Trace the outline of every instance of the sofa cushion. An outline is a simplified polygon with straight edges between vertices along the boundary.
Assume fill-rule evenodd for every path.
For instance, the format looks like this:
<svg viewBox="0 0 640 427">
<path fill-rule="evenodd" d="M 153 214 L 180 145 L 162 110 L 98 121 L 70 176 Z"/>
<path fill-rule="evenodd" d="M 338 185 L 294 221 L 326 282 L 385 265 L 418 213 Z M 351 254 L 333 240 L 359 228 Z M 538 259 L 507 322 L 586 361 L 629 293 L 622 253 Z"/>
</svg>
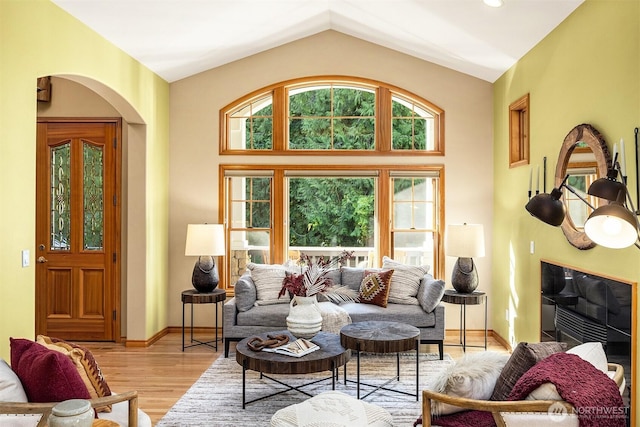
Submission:
<svg viewBox="0 0 640 427">
<path fill-rule="evenodd" d="M 360 286 L 364 277 L 364 269 L 360 268 L 352 267 L 341 267 L 341 278 L 340 282 L 342 286 L 347 286 L 357 292 L 359 292 Z"/>
<path fill-rule="evenodd" d="M 29 402 L 58 402 L 70 399 L 91 399 L 90 395 L 73 363 L 68 357 L 57 351 L 50 350 L 35 342 L 25 339 L 18 339 L 10 338 L 11 367 L 20 379 L 28 398 Z"/>
<path fill-rule="evenodd" d="M 289 313 L 289 305 L 279 304 L 274 304 L 270 305 L 256 306 L 250 310 L 243 312 L 238 312 L 236 318 L 237 326 L 253 326 L 257 325 L 267 327 L 271 327 L 275 330 L 285 329 L 287 324 L 286 319 Z"/>
<path fill-rule="evenodd" d="M 58 351 L 68 357 L 72 361 L 84 383 L 92 399 L 111 395 L 111 391 L 106 381 L 103 376 L 99 366 L 92 353 L 87 349 L 78 345 L 59 339 L 38 334 L 36 342 L 51 350 Z M 111 411 L 111 405 L 95 409 L 99 412 L 107 412 Z"/>
<path fill-rule="evenodd" d="M 387 301 L 390 287 L 390 283 L 394 270 L 379 271 L 377 270 L 365 270 L 364 275 L 359 292 L 359 302 L 365 304 L 374 304 L 383 307 L 387 307 Z"/>
<path fill-rule="evenodd" d="M 418 305 L 419 303 L 416 297 L 419 289 L 420 283 L 425 274 L 429 272 L 429 266 L 415 266 L 403 264 L 384 255 L 382 269 L 393 269 L 394 273 L 391 282 L 391 286 L 388 301 L 393 303 Z"/>
<path fill-rule="evenodd" d="M 251 273 L 251 277 L 255 285 L 256 291 L 256 300 L 255 305 L 288 304 L 291 299 L 283 297 L 278 299 L 286 273 L 286 267 L 282 265 L 260 264 L 250 263 L 247 267 Z"/>
<path fill-rule="evenodd" d="M 386 308 L 381 307 L 376 305 L 351 302 L 341 303 L 340 307 L 346 310 L 349 314 L 353 323 L 358 322 L 374 320 L 394 321 L 412 325 L 419 328 L 428 327 L 434 327 L 435 323 L 435 311 L 427 313 L 418 305 L 412 305 L 388 303 Z"/>
<path fill-rule="evenodd" d="M 234 287 L 237 310 L 243 312 L 251 309 L 255 305 L 257 298 L 256 288 L 249 272 L 245 274 L 239 278 Z"/>
<path fill-rule="evenodd" d="M 444 281 L 435 279 L 430 275 L 426 275 L 421 281 L 417 296 L 418 301 L 425 312 L 432 312 L 439 303 L 444 295 L 445 287 L 446 286 Z"/>
<path fill-rule="evenodd" d="M 520 342 L 514 350 L 502 371 L 491 396 L 491 400 L 500 401 L 506 400 L 519 378 L 539 361 L 552 354 L 565 351 L 567 347 L 566 343 L 554 342 L 530 343 Z"/>
<path fill-rule="evenodd" d="M 11 368 L 4 360 L 0 359 L 0 401 L 5 402 L 28 402 L 27 397 L 19 378 Z"/>
</svg>

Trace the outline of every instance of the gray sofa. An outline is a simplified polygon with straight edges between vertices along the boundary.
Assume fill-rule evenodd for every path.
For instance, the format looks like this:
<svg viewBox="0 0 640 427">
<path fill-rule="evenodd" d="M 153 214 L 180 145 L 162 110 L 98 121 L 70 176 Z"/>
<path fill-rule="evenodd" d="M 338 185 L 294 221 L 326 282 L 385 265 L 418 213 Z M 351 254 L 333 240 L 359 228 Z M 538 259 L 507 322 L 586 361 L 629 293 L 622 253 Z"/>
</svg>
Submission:
<svg viewBox="0 0 640 427">
<path fill-rule="evenodd" d="M 445 286 L 443 281 L 434 279 L 430 274 L 425 274 L 420 281 L 416 296 L 406 298 L 400 303 L 388 301 L 387 307 L 356 302 L 344 302 L 339 305 L 349 314 L 352 322 L 375 320 L 395 321 L 416 326 L 420 331 L 420 343 L 425 344 L 438 344 L 440 360 L 443 356 L 444 326 L 444 306 L 441 301 Z M 260 333 L 286 329 L 286 318 L 289 312 L 289 298 L 282 297 L 283 303 L 256 305 L 256 288 L 250 272 L 248 270 L 235 285 L 235 296 L 224 303 L 224 329 L 225 357 L 228 357 L 230 343 Z M 334 283 L 348 286 L 357 291 L 363 279 L 364 268 L 343 267 L 330 272 Z"/>
</svg>

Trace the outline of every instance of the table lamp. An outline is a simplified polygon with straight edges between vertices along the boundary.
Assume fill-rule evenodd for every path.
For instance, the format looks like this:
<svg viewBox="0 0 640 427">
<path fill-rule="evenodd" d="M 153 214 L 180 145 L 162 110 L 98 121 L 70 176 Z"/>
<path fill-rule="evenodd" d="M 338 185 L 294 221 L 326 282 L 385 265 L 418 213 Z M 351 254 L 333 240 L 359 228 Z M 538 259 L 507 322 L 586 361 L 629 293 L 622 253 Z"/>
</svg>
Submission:
<svg viewBox="0 0 640 427">
<path fill-rule="evenodd" d="M 218 286 L 219 278 L 217 268 L 213 256 L 220 256 L 225 254 L 225 243 L 224 228 L 222 224 L 188 224 L 185 252 L 185 256 L 199 256 L 195 264 L 192 276 L 192 284 L 197 291 L 204 293 L 212 292 Z"/>
<path fill-rule="evenodd" d="M 445 251 L 447 256 L 457 256 L 458 258 L 454 266 L 451 281 L 455 290 L 460 293 L 471 293 L 478 287 L 478 276 L 473 257 L 483 257 L 485 253 L 483 225 L 479 224 L 465 224 L 448 225 L 445 238 Z"/>
</svg>

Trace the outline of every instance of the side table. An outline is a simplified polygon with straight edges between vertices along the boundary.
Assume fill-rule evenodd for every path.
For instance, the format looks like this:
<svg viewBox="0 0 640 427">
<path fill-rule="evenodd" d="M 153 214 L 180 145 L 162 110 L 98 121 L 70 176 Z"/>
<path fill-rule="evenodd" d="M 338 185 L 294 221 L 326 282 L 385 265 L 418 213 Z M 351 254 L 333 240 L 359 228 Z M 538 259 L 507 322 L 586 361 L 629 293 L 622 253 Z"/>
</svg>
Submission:
<svg viewBox="0 0 640 427">
<path fill-rule="evenodd" d="M 456 304 L 460 305 L 460 344 L 463 348 L 463 352 L 466 351 L 466 309 L 467 305 L 475 305 L 484 304 L 484 349 L 487 350 L 487 297 L 485 293 L 480 291 L 475 291 L 471 293 L 460 293 L 453 289 L 447 289 L 444 293 L 442 301 L 446 303 Z M 470 345 L 467 347 L 483 347 Z"/>
<path fill-rule="evenodd" d="M 190 289 L 182 292 L 182 351 L 184 352 L 185 348 L 203 345 L 213 348 L 217 351 L 218 349 L 218 341 L 222 340 L 218 337 L 218 303 L 226 301 L 226 292 L 221 289 L 215 289 L 211 292 L 207 293 L 201 293 L 194 289 Z M 200 341 L 193 338 L 193 304 L 211 304 L 211 303 L 215 304 L 215 339 L 210 341 Z M 191 307 L 190 313 L 191 315 L 190 330 L 190 345 L 185 346 L 185 305 L 190 303 Z"/>
</svg>

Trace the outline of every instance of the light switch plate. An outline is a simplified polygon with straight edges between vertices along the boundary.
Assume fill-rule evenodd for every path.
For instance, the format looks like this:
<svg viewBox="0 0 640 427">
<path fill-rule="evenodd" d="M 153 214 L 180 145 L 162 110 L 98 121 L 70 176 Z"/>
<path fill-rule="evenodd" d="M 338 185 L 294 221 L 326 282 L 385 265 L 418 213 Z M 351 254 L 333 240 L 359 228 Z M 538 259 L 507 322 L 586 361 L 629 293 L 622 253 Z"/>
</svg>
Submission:
<svg viewBox="0 0 640 427">
<path fill-rule="evenodd" d="M 22 250 L 22 267 L 28 267 L 30 264 L 30 251 L 28 250 Z"/>
</svg>

